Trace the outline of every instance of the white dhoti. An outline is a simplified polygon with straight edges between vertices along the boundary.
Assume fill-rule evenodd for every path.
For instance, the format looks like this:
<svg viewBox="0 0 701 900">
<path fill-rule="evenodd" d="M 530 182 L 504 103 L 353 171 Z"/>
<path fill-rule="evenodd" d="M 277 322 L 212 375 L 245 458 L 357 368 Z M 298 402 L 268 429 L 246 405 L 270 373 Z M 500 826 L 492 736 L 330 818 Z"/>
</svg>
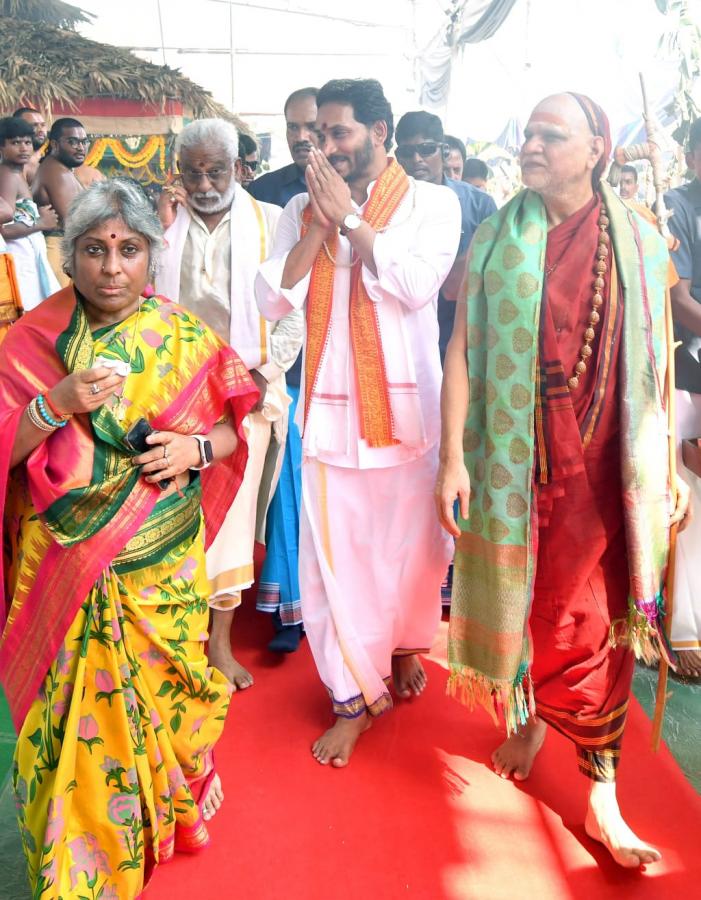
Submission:
<svg viewBox="0 0 701 900">
<path fill-rule="evenodd" d="M 271 463 L 268 455 L 273 429 L 276 433 L 277 449 L 283 448 L 287 422 L 286 414 L 289 401 L 286 393 L 284 375 L 269 383 L 263 409 L 249 414 L 244 421 L 248 446 L 248 458 L 242 483 L 215 539 L 206 552 L 207 573 L 211 583 L 210 608 L 217 610 L 235 609 L 241 602 L 241 592 L 252 585 L 254 580 L 254 548 L 256 533 L 256 516 L 266 509 L 274 492 L 279 474 L 280 463 Z M 268 478 L 263 477 L 268 459 Z"/>
<path fill-rule="evenodd" d="M 46 298 L 59 290 L 61 286 L 56 278 L 47 258 L 47 249 L 45 239 L 42 233 L 35 232 L 25 237 L 7 241 L 7 248 L 12 254 L 23 307 L 26 312 L 35 308 Z"/>
<path fill-rule="evenodd" d="M 690 487 L 693 518 L 687 528 L 677 536 L 671 643 L 674 650 L 701 650 L 701 566 L 699 559 L 701 544 L 701 480 L 683 464 L 681 456 L 681 440 L 701 437 L 701 394 L 676 390 L 677 454 L 678 473 Z"/>
<path fill-rule="evenodd" d="M 452 555 L 452 541 L 438 524 L 433 497 L 437 463 L 437 446 L 416 460 L 389 468 L 359 469 L 327 465 L 307 456 L 302 467 L 303 499 L 300 526 L 300 584 L 302 615 L 310 645 L 321 679 L 331 695 L 334 713 L 339 716 L 378 715 L 393 704 L 386 685 L 391 674 L 392 656 L 427 651 L 432 644 L 441 614 L 441 585 Z"/>
</svg>

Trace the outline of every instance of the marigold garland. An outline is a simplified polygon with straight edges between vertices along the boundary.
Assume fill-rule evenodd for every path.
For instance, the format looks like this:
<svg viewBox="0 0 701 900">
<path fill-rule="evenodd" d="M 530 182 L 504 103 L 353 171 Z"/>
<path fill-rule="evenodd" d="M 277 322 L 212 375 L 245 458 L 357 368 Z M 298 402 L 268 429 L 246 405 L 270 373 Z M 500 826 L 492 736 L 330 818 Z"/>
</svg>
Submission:
<svg viewBox="0 0 701 900">
<path fill-rule="evenodd" d="M 165 142 L 165 137 L 161 135 L 155 135 L 148 138 L 139 150 L 131 152 L 116 138 L 107 137 L 97 139 L 92 146 L 85 160 L 85 164 L 95 167 L 99 164 L 108 149 L 123 168 L 134 169 L 146 166 L 158 153 L 159 157 L 159 163 L 161 170 L 165 170 L 166 151 Z"/>
</svg>

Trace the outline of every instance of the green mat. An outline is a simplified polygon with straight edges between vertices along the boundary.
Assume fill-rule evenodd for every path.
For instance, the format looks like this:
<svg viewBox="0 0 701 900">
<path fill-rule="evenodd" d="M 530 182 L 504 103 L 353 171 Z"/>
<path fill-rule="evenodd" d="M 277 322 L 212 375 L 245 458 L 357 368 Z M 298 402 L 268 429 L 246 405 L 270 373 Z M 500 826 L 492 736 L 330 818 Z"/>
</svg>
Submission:
<svg viewBox="0 0 701 900">
<path fill-rule="evenodd" d="M 678 681 L 670 677 L 668 681 L 668 691 L 671 695 L 667 703 L 664 727 L 663 738 L 683 771 L 698 793 L 701 794 L 701 684 L 694 684 Z M 657 680 L 657 671 L 643 666 L 637 666 L 633 686 L 634 694 L 650 718 L 654 709 Z"/>
</svg>

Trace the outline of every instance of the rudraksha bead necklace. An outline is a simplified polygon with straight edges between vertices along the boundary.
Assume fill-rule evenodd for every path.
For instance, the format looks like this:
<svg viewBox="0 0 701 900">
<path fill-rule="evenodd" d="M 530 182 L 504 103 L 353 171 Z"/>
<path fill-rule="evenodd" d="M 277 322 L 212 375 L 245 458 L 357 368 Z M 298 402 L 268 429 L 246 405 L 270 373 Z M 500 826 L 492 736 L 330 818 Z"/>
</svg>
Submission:
<svg viewBox="0 0 701 900">
<path fill-rule="evenodd" d="M 603 304 L 602 292 L 605 285 L 605 276 L 608 270 L 608 261 L 610 239 L 607 231 L 609 223 L 606 208 L 602 205 L 598 221 L 599 233 L 594 267 L 595 279 L 593 283 L 594 293 L 592 299 L 592 307 L 589 317 L 589 322 L 584 334 L 584 342 L 579 352 L 579 359 L 574 368 L 574 373 L 567 381 L 570 391 L 574 390 L 579 386 L 580 378 L 586 371 L 587 361 L 593 352 L 591 346 L 596 334 L 595 327 L 601 319 L 600 310 Z"/>
</svg>

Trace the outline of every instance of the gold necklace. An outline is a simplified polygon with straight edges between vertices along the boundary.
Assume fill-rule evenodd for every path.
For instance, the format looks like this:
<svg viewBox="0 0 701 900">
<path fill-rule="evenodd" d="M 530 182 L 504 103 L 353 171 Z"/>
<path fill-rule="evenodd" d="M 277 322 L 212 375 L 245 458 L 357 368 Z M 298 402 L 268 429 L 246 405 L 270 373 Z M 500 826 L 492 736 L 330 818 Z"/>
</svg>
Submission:
<svg viewBox="0 0 701 900">
<path fill-rule="evenodd" d="M 603 297 L 601 292 L 605 285 L 605 275 L 608 270 L 608 260 L 610 240 L 607 231 L 609 221 L 606 208 L 603 203 L 598 221 L 599 232 L 594 269 L 595 278 L 593 283 L 594 293 L 592 299 L 592 306 L 587 327 L 584 333 L 584 342 L 579 352 L 579 359 L 575 365 L 573 374 L 568 380 L 568 388 L 572 391 L 579 387 L 580 379 L 587 370 L 587 361 L 593 352 L 591 346 L 596 334 L 595 329 L 601 318 L 599 310 L 603 304 Z"/>
</svg>

